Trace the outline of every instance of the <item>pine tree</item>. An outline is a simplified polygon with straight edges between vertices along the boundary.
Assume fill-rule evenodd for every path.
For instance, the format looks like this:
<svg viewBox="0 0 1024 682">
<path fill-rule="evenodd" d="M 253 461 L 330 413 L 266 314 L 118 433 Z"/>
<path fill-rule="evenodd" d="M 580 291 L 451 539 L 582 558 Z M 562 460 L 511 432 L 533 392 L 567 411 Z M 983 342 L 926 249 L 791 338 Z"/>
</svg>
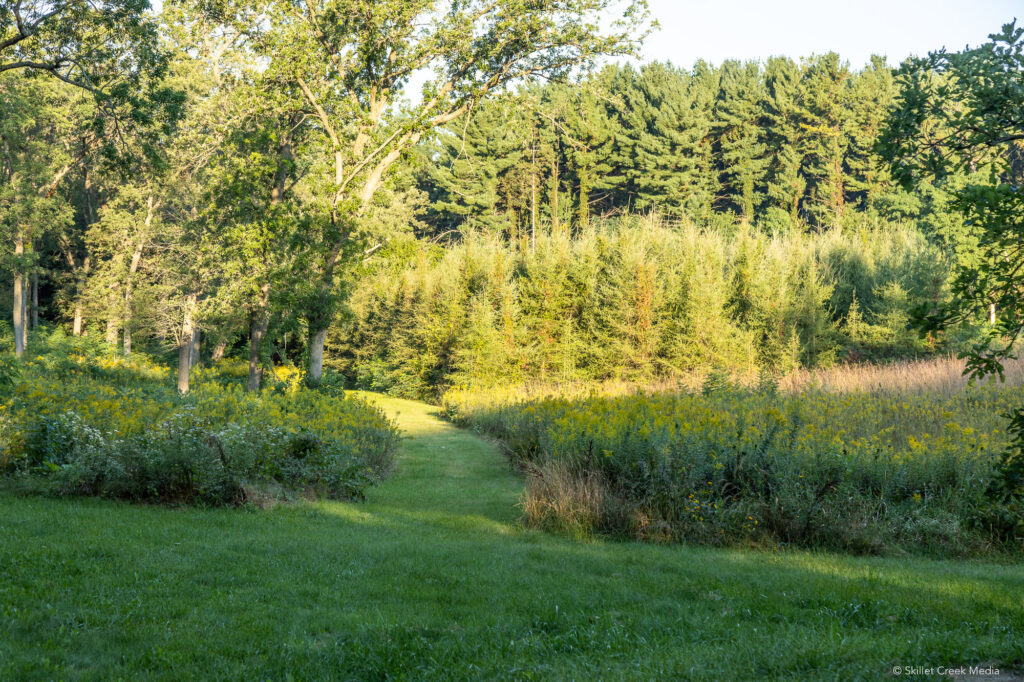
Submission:
<svg viewBox="0 0 1024 682">
<path fill-rule="evenodd" d="M 706 215 L 713 200 L 710 143 L 712 93 L 703 81 L 668 64 L 655 63 L 644 66 L 639 72 L 625 66 L 611 78 L 610 89 L 621 132 L 616 136 L 614 166 L 617 174 L 609 179 L 618 185 L 619 206 L 643 212 L 655 209 L 662 213 L 673 214 L 683 211 L 699 216 Z"/>
<path fill-rule="evenodd" d="M 893 185 L 888 163 L 881 158 L 876 149 L 878 140 L 888 119 L 888 113 L 895 101 L 896 90 L 892 70 L 887 66 L 884 57 L 873 56 L 868 66 L 852 76 L 849 89 L 848 146 L 845 154 L 848 178 L 847 187 L 858 208 L 863 211 L 876 211 L 881 198 L 892 191 Z"/>
<path fill-rule="evenodd" d="M 727 60 L 722 66 L 720 91 L 715 105 L 715 129 L 723 184 L 729 197 L 728 207 L 736 211 L 742 220 L 753 223 L 755 213 L 760 207 L 764 175 L 769 162 L 766 154 L 767 148 L 762 139 L 763 83 L 759 66 L 756 62 L 741 63 Z"/>
<path fill-rule="evenodd" d="M 804 130 L 801 148 L 804 158 L 803 170 L 808 184 L 806 208 L 810 222 L 818 228 L 839 226 L 846 206 L 848 178 L 844 165 L 845 157 L 849 144 L 849 86 L 850 72 L 848 66 L 835 52 L 805 60 L 800 99 L 803 119 L 801 124 Z"/>
<path fill-rule="evenodd" d="M 802 139 L 805 132 L 802 123 L 799 103 L 801 74 L 800 67 L 790 59 L 782 57 L 773 57 L 767 61 L 765 69 L 765 128 L 767 145 L 772 151 L 768 165 L 765 190 L 768 202 L 765 213 L 766 224 L 777 229 L 790 229 L 802 223 L 802 211 L 806 187 L 806 179 L 802 173 L 803 161 Z"/>
<path fill-rule="evenodd" d="M 502 191 L 506 176 L 528 159 L 528 142 L 523 117 L 518 115 L 514 99 L 481 103 L 465 121 L 459 121 L 439 133 L 439 150 L 431 165 L 430 176 L 436 191 L 430 210 L 437 213 L 447 213 L 456 219 L 446 229 L 480 230 L 507 234 L 512 226 L 508 210 L 510 203 L 521 203 L 520 196 L 510 201 L 509 193 Z"/>
</svg>

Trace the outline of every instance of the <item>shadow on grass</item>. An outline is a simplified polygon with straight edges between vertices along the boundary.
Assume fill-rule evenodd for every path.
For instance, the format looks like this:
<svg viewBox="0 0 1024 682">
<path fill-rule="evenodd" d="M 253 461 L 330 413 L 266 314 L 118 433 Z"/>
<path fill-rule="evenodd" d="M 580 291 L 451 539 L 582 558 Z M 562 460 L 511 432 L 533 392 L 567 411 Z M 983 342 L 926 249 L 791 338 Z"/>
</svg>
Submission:
<svg viewBox="0 0 1024 682">
<path fill-rule="evenodd" d="M 1024 567 L 967 562 L 865 558 L 800 551 L 749 551 L 599 541 L 579 542 L 522 529 L 512 507 L 522 486 L 494 447 L 433 417 L 423 404 L 385 399 L 389 411 L 401 411 L 407 439 L 394 477 L 370 492 L 368 504 L 321 502 L 250 513 L 237 510 L 174 510 L 86 500 L 39 500 L 0 495 L 0 567 L 0 678 L 143 677 L 354 679 L 879 679 L 898 663 L 945 666 L 993 661 L 1003 666 L 1024 657 Z"/>
<path fill-rule="evenodd" d="M 0 497 L 6 537 L 0 541 L 0 563 L 6 567 L 0 595 L 7 616 L 0 620 L 0 647 L 33 672 L 32 661 L 57 661 L 64 672 L 83 672 L 78 659 L 88 659 L 92 676 L 148 674 L 174 662 L 176 673 L 222 676 L 447 679 L 556 677 L 734 679 L 819 676 L 846 679 L 877 679 L 893 661 L 914 660 L 923 665 L 996 661 L 1004 665 L 1021 657 L 1024 626 L 1024 568 L 979 563 L 860 558 L 805 552 L 760 552 L 593 541 L 580 543 L 522 529 L 482 516 L 322 502 L 254 513 L 225 510 L 170 510 L 92 501 L 57 501 Z"/>
</svg>

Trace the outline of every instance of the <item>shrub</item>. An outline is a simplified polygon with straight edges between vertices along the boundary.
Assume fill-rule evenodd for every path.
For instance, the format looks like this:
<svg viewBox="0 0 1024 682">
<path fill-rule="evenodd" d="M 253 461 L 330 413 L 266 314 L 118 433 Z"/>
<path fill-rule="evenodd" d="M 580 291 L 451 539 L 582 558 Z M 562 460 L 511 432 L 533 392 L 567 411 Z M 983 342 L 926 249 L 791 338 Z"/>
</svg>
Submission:
<svg viewBox="0 0 1024 682">
<path fill-rule="evenodd" d="M 512 457 L 530 476 L 524 508 L 527 523 L 574 534 L 601 533 L 608 535 L 721 544 L 752 543 L 834 548 L 856 552 L 975 554 L 1000 546 L 1021 549 L 1021 532 L 1005 519 L 1019 519 L 1019 498 L 999 498 L 987 492 L 1001 479 L 1000 456 L 1008 441 L 1004 414 L 1024 396 L 1024 388 L 986 385 L 942 395 L 923 393 L 830 394 L 812 390 L 797 394 L 742 389 L 715 382 L 713 389 L 698 393 L 545 399 L 491 403 L 478 394 L 452 393 L 446 408 L 455 419 L 505 441 Z"/>
<path fill-rule="evenodd" d="M 5 353 L 0 353 L 0 389 L 9 389 L 15 382 L 19 374 L 18 369 L 13 357 L 9 354 Z"/>
<path fill-rule="evenodd" d="M 301 378 L 296 372 L 283 372 L 277 388 L 255 396 L 242 391 L 232 365 L 195 371 L 191 395 L 181 399 L 174 391 L 170 370 L 145 357 L 90 356 L 73 350 L 60 358 L 48 353 L 32 358 L 0 407 L 0 465 L 9 473 L 41 479 L 54 494 L 94 495 L 124 499 L 228 505 L 247 501 L 255 490 L 274 489 L 282 495 L 312 494 L 336 498 L 361 498 L 366 487 L 389 472 L 398 440 L 396 429 L 379 410 L 356 398 L 301 387 Z"/>
</svg>

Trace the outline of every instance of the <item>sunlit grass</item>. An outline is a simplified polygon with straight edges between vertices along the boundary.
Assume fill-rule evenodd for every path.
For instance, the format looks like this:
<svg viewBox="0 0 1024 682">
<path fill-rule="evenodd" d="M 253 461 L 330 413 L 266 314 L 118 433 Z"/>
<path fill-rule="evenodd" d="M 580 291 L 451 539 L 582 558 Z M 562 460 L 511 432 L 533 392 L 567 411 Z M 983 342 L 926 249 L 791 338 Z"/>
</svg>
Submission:
<svg viewBox="0 0 1024 682">
<path fill-rule="evenodd" d="M 393 477 L 370 491 L 368 503 L 319 502 L 263 511 L 170 509 L 96 501 L 51 500 L 0 495 L 0 678 L 114 679 L 566 679 L 880 679 L 899 661 L 942 664 L 996 662 L 1006 669 L 1024 657 L 1024 566 L 994 563 L 857 558 L 821 553 L 726 550 L 562 539 L 519 527 L 516 507 L 523 485 L 494 446 L 431 416 L 436 407 L 382 398 L 379 403 L 409 427 Z"/>
<path fill-rule="evenodd" d="M 541 398 L 509 389 L 448 391 L 444 411 L 457 421 L 504 442 L 514 461 L 530 474 L 523 509 L 530 525 L 573 536 L 604 535 L 662 541 L 685 541 L 714 545 L 783 544 L 867 553 L 975 556 L 1005 552 L 1020 554 L 1019 506 L 986 493 L 1001 474 L 997 462 L 1009 443 L 1006 414 L 1019 405 L 1024 394 L 1017 363 L 1011 367 L 1009 384 L 985 382 L 970 387 L 960 375 L 963 365 L 950 360 L 899 367 L 852 370 L 846 381 L 841 374 L 804 377 L 805 391 L 764 387 L 754 390 L 725 385 L 698 392 L 581 393 L 575 386 Z"/>
</svg>

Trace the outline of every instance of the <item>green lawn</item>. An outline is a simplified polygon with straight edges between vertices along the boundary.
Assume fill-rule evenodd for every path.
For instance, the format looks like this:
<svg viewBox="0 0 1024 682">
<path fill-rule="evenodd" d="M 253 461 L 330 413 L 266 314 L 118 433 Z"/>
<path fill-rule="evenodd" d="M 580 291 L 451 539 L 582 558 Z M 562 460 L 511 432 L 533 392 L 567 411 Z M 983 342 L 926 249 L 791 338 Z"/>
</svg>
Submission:
<svg viewBox="0 0 1024 682">
<path fill-rule="evenodd" d="M 655 679 L 879 679 L 896 664 L 929 667 L 994 663 L 1004 670 L 1024 666 L 1024 565 L 861 558 L 801 552 L 740 551 L 603 542 L 577 542 L 521 529 L 516 522 L 520 484 L 494 446 L 435 418 L 434 408 L 414 402 L 377 398 L 408 433 L 392 478 L 370 492 L 368 504 L 318 503 L 265 511 L 170 509 L 88 500 L 70 501 L 0 495 L 0 679 L 294 679 Z"/>
</svg>

